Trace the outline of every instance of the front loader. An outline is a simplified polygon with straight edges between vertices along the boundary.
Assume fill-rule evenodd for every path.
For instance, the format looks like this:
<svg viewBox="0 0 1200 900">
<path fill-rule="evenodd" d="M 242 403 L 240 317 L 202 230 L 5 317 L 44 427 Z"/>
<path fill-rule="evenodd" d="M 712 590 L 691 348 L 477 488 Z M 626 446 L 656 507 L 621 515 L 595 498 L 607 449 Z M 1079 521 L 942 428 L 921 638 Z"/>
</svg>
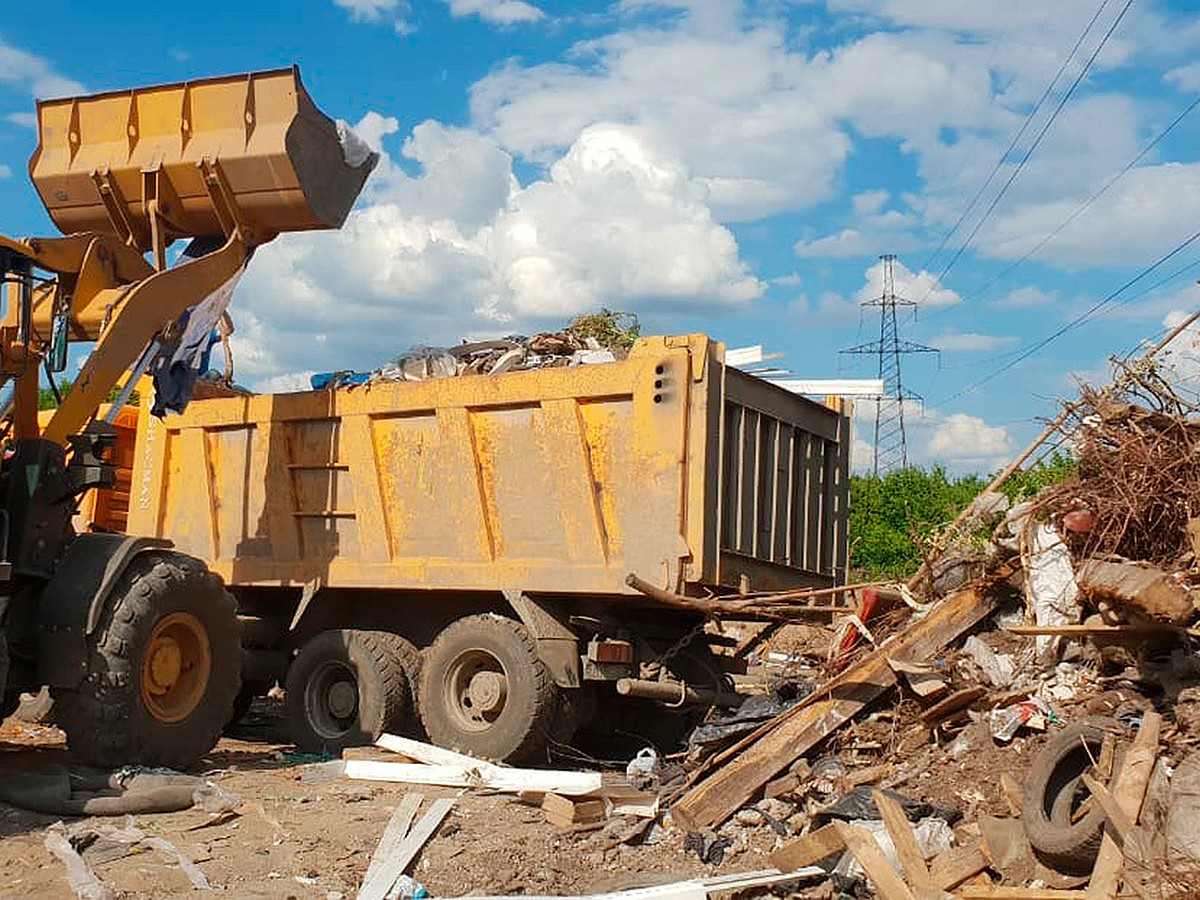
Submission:
<svg viewBox="0 0 1200 900">
<path fill-rule="evenodd" d="M 234 601 L 201 561 L 173 550 L 169 542 L 111 533 L 74 533 L 71 518 L 84 491 L 113 486 L 112 427 L 97 417 L 101 404 L 126 381 L 116 406 L 128 399 L 134 380 L 149 369 L 170 376 L 189 340 L 205 340 L 256 247 L 287 231 L 340 228 L 378 157 L 317 109 L 292 68 L 38 103 L 38 147 L 29 163 L 30 176 L 61 237 L 16 240 L 0 236 L 3 314 L 0 324 L 0 448 L 0 718 L 13 710 L 21 692 L 48 684 L 71 749 L 83 762 L 105 766 L 136 763 L 186 768 L 211 748 L 230 717 L 240 684 L 241 644 Z M 39 380 L 65 370 L 71 341 L 94 344 L 49 421 L 38 423 Z M 191 241 L 182 255 L 170 249 L 179 240 Z"/>
</svg>

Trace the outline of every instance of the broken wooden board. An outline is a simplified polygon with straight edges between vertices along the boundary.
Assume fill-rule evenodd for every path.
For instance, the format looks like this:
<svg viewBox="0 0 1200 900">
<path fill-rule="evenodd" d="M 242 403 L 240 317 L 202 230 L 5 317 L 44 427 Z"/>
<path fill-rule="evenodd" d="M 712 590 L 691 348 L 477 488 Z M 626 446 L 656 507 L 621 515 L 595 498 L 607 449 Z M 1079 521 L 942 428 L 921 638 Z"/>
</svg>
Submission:
<svg viewBox="0 0 1200 900">
<path fill-rule="evenodd" d="M 935 726 L 946 719 L 965 709 L 978 700 L 987 695 L 987 690 L 981 686 L 974 686 L 956 692 L 922 712 L 920 717 L 923 723 L 930 727 Z"/>
<path fill-rule="evenodd" d="M 978 842 L 972 845 L 953 848 L 935 857 L 929 867 L 930 877 L 936 887 L 945 891 L 949 891 L 988 868 L 989 861 Z"/>
<path fill-rule="evenodd" d="M 780 871 L 787 872 L 805 868 L 846 849 L 845 841 L 833 824 L 828 824 L 786 844 L 773 852 L 770 856 L 771 863 Z"/>
<path fill-rule="evenodd" d="M 748 802 L 765 783 L 896 684 L 896 677 L 887 660 L 917 661 L 930 658 L 992 612 L 997 604 L 984 585 L 952 594 L 924 616 L 887 641 L 802 701 L 713 759 L 706 768 L 709 777 L 697 782 L 671 809 L 673 820 L 689 831 L 701 831 L 721 824 Z"/>
<path fill-rule="evenodd" d="M 1127 837 L 1132 830 L 1133 824 L 1110 791 L 1108 787 L 1084 772 L 1081 781 L 1101 808 L 1110 826 L 1114 829 L 1117 843 L 1123 847 Z"/>
<path fill-rule="evenodd" d="M 955 896 L 964 900 L 1082 900 L 1087 896 L 1084 891 L 1075 890 L 997 886 L 986 888 L 968 887 L 964 886 L 957 891 Z"/>
<path fill-rule="evenodd" d="M 408 834 L 413 820 L 424 798 L 419 794 L 411 793 L 404 796 L 394 812 L 373 854 L 363 878 L 363 884 L 370 883 L 387 859 L 394 855 Z"/>
<path fill-rule="evenodd" d="M 456 765 L 429 765 L 418 763 L 399 763 L 371 760 L 336 760 L 308 765 L 302 768 L 302 781 L 317 781 L 340 777 L 362 780 L 455 787 L 485 788 L 509 793 L 532 792 L 544 793 L 551 792 L 571 796 L 584 795 L 602 790 L 601 773 L 519 769 L 478 763 L 471 767 Z"/>
<path fill-rule="evenodd" d="M 934 888 L 934 883 L 913 829 L 907 816 L 898 802 L 881 790 L 874 790 L 872 794 L 872 799 L 883 821 L 894 846 L 907 882 L 918 892 Z"/>
<path fill-rule="evenodd" d="M 1190 592 L 1160 568 L 1141 562 L 1114 562 L 1105 560 L 1087 559 L 1076 569 L 1076 580 L 1081 590 L 1095 598 L 1109 600 L 1122 607 L 1136 610 L 1153 619 L 1179 625 L 1189 621 L 1195 616 L 1196 608 Z"/>
<path fill-rule="evenodd" d="M 1158 745 L 1162 722 L 1162 716 L 1150 710 L 1144 714 L 1142 723 L 1116 777 L 1111 792 L 1112 799 L 1132 824 L 1137 824 L 1145 794 L 1158 756 Z M 1113 900 L 1117 895 L 1125 863 L 1123 845 L 1117 842 L 1114 829 L 1107 824 L 1087 892 L 1088 900 Z"/>
<path fill-rule="evenodd" d="M 393 886 L 412 861 L 437 830 L 456 801 L 451 798 L 442 798 L 435 801 L 428 810 L 389 856 L 381 862 L 374 874 L 369 880 L 365 880 L 358 894 L 358 900 L 383 900 L 391 891 Z"/>
<path fill-rule="evenodd" d="M 544 796 L 541 806 L 549 822 L 557 827 L 566 828 L 603 822 L 606 817 L 606 805 L 604 799 L 576 799 L 553 793 L 548 793 Z"/>
<path fill-rule="evenodd" d="M 846 845 L 874 885 L 878 896 L 883 900 L 915 900 L 913 893 L 888 860 L 873 833 L 865 829 L 847 824 L 839 821 L 834 824 Z"/>
<path fill-rule="evenodd" d="M 714 895 L 725 897 L 756 888 L 763 888 L 797 882 L 825 879 L 828 873 L 819 868 L 814 867 L 782 874 L 774 870 L 768 870 L 681 881 L 615 892 L 586 895 L 521 895 L 531 900 L 707 900 Z M 466 896 L 454 900 L 513 900 L 512 896 Z"/>
<path fill-rule="evenodd" d="M 1010 773 L 1005 772 L 1000 775 L 999 782 L 1002 795 L 1012 815 L 1019 818 L 1022 814 L 1024 799 L 1024 791 L 1014 776 Z"/>
<path fill-rule="evenodd" d="M 928 664 L 910 663 L 895 659 L 889 659 L 888 662 L 893 671 L 903 676 L 911 689 L 917 696 L 925 700 L 932 700 L 945 694 L 949 691 L 949 686 L 939 672 Z"/>
</svg>

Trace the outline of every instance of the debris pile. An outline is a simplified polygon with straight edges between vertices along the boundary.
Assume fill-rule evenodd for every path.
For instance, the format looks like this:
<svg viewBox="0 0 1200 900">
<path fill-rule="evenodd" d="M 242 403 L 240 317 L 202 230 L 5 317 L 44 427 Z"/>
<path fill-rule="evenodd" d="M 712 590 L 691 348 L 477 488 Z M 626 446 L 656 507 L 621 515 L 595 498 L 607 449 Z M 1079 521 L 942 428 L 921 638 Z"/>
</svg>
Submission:
<svg viewBox="0 0 1200 900">
<path fill-rule="evenodd" d="M 370 373 L 350 371 L 315 374 L 311 380 L 312 387 L 317 390 L 359 385 L 373 382 L 404 381 L 418 382 L 447 377 L 500 374 L 506 372 L 612 362 L 625 358 L 639 332 L 636 316 L 603 310 L 599 313 L 579 316 L 562 331 L 537 333 L 531 337 L 514 335 L 498 339 L 462 343 L 452 347 L 415 347 Z"/>
</svg>

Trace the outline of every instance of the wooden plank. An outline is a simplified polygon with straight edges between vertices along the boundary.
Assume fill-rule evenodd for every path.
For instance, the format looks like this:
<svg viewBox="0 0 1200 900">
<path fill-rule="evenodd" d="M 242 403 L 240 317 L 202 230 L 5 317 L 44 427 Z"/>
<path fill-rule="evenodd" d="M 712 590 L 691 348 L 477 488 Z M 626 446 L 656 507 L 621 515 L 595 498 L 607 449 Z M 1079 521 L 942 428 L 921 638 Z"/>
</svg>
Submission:
<svg viewBox="0 0 1200 900">
<path fill-rule="evenodd" d="M 963 887 L 955 895 L 962 900 L 1082 900 L 1086 895 L 1084 891 L 1075 890 L 997 886 L 987 888 Z"/>
<path fill-rule="evenodd" d="M 393 814 L 373 854 L 363 879 L 364 884 L 371 881 L 373 877 L 388 858 L 395 854 L 407 835 L 417 811 L 423 801 L 423 795 L 411 793 L 405 795 Z"/>
<path fill-rule="evenodd" d="M 921 718 L 924 723 L 931 727 L 948 718 L 952 715 L 966 708 L 987 694 L 987 690 L 980 686 L 974 686 L 956 692 L 921 713 Z"/>
<path fill-rule="evenodd" d="M 1152 711 L 1144 713 L 1141 727 L 1137 733 L 1118 773 L 1111 794 L 1117 806 L 1133 824 L 1137 824 L 1144 798 L 1157 757 L 1162 718 L 1159 714 Z M 1124 867 L 1123 845 L 1117 841 L 1116 829 L 1107 825 L 1087 893 L 1089 900 L 1113 900 L 1117 895 Z"/>
<path fill-rule="evenodd" d="M 551 824 L 561 827 L 565 827 L 602 821 L 605 817 L 605 802 L 601 799 L 579 800 L 548 792 L 544 797 L 541 806 Z"/>
<path fill-rule="evenodd" d="M 600 791 L 603 786 L 601 773 L 519 769 L 504 767 L 469 768 L 461 766 L 412 764 L 370 760 L 336 760 L 329 762 L 312 764 L 304 767 L 301 780 L 312 781 L 341 777 L 362 780 L 455 787 L 469 787 L 486 788 L 509 793 L 534 792 L 541 793 L 552 792 L 570 796 L 579 796 Z"/>
<path fill-rule="evenodd" d="M 721 824 L 748 802 L 765 783 L 896 684 L 896 676 L 887 662 L 889 658 L 910 661 L 928 659 L 992 612 L 996 603 L 983 584 L 980 588 L 961 591 L 945 599 L 925 616 L 909 626 L 795 706 L 712 759 L 702 772 L 711 771 L 709 776 L 692 787 L 672 808 L 673 820 L 689 830 L 698 831 Z"/>
<path fill-rule="evenodd" d="M 871 793 L 873 801 L 878 809 L 896 850 L 907 882 L 916 890 L 933 889 L 934 883 L 913 830 L 907 816 L 897 801 L 882 791 L 876 790 Z"/>
<path fill-rule="evenodd" d="M 939 855 L 931 863 L 929 869 L 930 876 L 935 886 L 942 890 L 949 891 L 988 868 L 990 863 L 978 842 L 974 844 L 953 848 Z"/>
<path fill-rule="evenodd" d="M 876 892 L 882 900 L 915 900 L 914 895 L 887 859 L 874 835 L 870 831 L 841 822 L 834 822 L 836 827 L 847 847 L 855 857 L 875 886 Z"/>
<path fill-rule="evenodd" d="M 809 866 L 846 849 L 845 841 L 833 824 L 827 824 L 776 850 L 770 856 L 771 863 L 782 872 L 789 872 Z"/>
<path fill-rule="evenodd" d="M 1042 635 L 1071 637 L 1160 635 L 1168 633 L 1186 633 L 1192 637 L 1200 636 L 1200 628 L 1186 628 L 1165 623 L 1145 621 L 1115 625 L 1023 625 L 1010 626 L 1004 629 L 1012 634 L 1038 636 Z"/>
<path fill-rule="evenodd" d="M 1088 789 L 1093 799 L 1099 804 L 1109 823 L 1116 832 L 1115 836 L 1119 845 L 1124 846 L 1125 840 L 1133 827 L 1132 823 L 1118 804 L 1115 798 L 1105 785 L 1086 773 L 1082 777 L 1082 782 Z"/>
<path fill-rule="evenodd" d="M 383 900 L 414 858 L 437 830 L 455 802 L 453 798 L 442 798 L 435 801 L 392 855 L 382 863 L 370 881 L 365 881 L 358 894 L 358 900 Z"/>
<path fill-rule="evenodd" d="M 1001 792 L 1013 816 L 1018 817 L 1022 816 L 1024 797 L 1023 790 L 1013 775 L 1007 772 L 1001 774 L 999 781 Z"/>
</svg>

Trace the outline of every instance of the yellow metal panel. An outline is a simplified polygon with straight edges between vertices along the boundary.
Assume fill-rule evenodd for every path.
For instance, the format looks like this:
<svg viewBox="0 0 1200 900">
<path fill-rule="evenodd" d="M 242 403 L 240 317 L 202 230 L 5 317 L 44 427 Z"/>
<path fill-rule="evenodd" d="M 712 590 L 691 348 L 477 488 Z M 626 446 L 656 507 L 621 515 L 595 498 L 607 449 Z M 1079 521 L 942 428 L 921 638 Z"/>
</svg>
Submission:
<svg viewBox="0 0 1200 900">
<path fill-rule="evenodd" d="M 317 578 L 327 586 L 460 590 L 514 590 L 608 594 L 629 593 L 624 580 L 629 571 L 674 590 L 717 571 L 723 396 L 719 351 L 702 338 L 640 340 L 626 361 L 595 366 L 369 386 L 362 389 L 197 401 L 158 428 L 173 436 L 139 452 L 138 467 L 165 471 L 165 488 L 156 494 L 152 474 L 138 522 L 150 533 L 167 536 L 204 558 L 232 584 L 300 585 Z M 210 494 L 195 484 L 205 472 L 215 487 Z"/>
</svg>

